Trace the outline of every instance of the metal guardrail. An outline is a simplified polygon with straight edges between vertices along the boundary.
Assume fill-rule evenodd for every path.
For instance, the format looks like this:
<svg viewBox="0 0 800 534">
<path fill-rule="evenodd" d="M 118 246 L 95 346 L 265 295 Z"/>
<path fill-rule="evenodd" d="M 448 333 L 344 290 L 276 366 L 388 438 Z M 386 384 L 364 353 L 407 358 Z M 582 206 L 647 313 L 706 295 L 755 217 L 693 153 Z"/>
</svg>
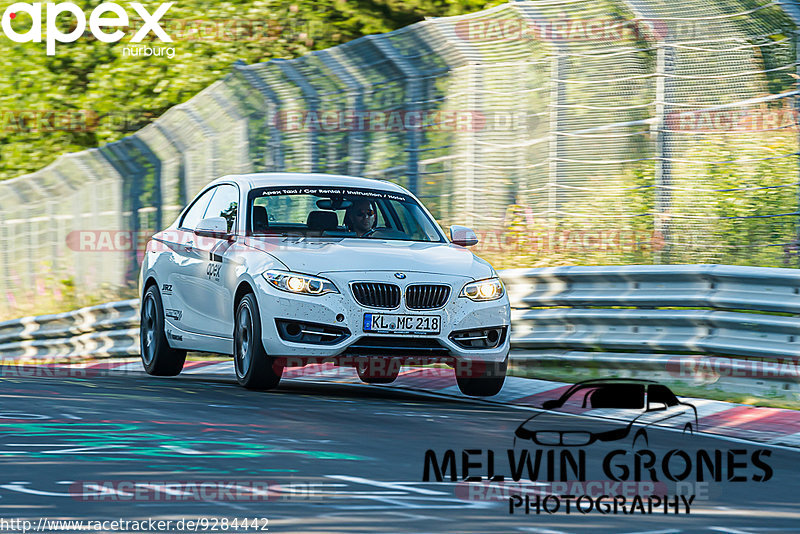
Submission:
<svg viewBox="0 0 800 534">
<path fill-rule="evenodd" d="M 577 370 L 675 379 L 691 383 L 714 383 L 722 376 L 725 387 L 739 392 L 795 394 L 798 389 L 798 366 L 800 359 L 800 272 L 790 269 L 746 267 L 719 265 L 674 265 L 670 266 L 611 266 L 595 267 L 573 266 L 541 269 L 507 270 L 502 273 L 512 305 L 512 365 L 535 376 L 537 369 Z"/>
<path fill-rule="evenodd" d="M 800 274 L 797 270 L 713 265 L 686 265 L 682 266 L 566 267 L 501 271 L 512 305 L 512 362 L 516 365 L 563 365 L 654 370 L 702 355 L 723 355 L 733 357 L 726 365 L 735 372 L 738 359 L 757 359 L 767 361 L 800 360 Z M 54 315 L 24 318 L 0 323 L 0 358 L 20 360 L 138 356 L 138 300 L 127 300 Z M 786 371 L 763 377 L 787 381 Z"/>
<path fill-rule="evenodd" d="M 563 348 L 580 350 L 708 353 L 750 357 L 800 358 L 800 318 L 786 314 L 800 314 L 800 272 L 789 269 L 742 267 L 715 265 L 686 266 L 568 267 L 527 270 L 512 270 L 503 272 L 514 308 L 512 344 L 519 349 Z"/>
<path fill-rule="evenodd" d="M 59 360 L 130 356 L 139 354 L 138 334 L 139 316 L 138 311 L 139 299 L 134 299 L 99 305 L 64 313 L 23 318 L 0 323 L 0 360 Z"/>
<path fill-rule="evenodd" d="M 800 314 L 800 271 L 793 269 L 746 267 L 722 265 L 636 265 L 632 266 L 570 266 L 540 269 L 512 269 L 503 271 L 502 276 L 509 287 L 509 295 L 515 308 L 525 308 L 549 306 L 692 307 L 792 313 Z"/>
</svg>

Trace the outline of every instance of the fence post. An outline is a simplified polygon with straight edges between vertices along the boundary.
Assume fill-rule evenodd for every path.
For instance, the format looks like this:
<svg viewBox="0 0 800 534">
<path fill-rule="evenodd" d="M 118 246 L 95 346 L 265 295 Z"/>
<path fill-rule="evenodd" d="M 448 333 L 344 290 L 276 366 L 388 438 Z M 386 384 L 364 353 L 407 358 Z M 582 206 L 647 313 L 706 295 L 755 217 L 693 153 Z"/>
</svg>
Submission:
<svg viewBox="0 0 800 534">
<path fill-rule="evenodd" d="M 372 39 L 374 45 L 403 75 L 406 84 L 404 111 L 408 113 L 418 110 L 422 95 L 422 81 L 419 71 L 409 60 L 402 56 L 388 40 L 379 36 Z M 407 142 L 407 168 L 408 188 L 414 196 L 418 193 L 419 167 L 419 154 L 422 136 L 421 128 L 409 128 L 406 134 Z"/>
<path fill-rule="evenodd" d="M 465 206 L 466 224 L 470 227 L 474 228 L 475 222 L 475 183 L 476 165 L 480 146 L 477 142 L 478 132 L 473 129 L 468 129 L 465 136 L 467 141 L 467 148 L 466 159 L 467 165 L 465 171 Z M 468 65 L 468 103 L 467 108 L 470 112 L 474 112 L 478 110 L 477 94 L 477 76 L 475 63 L 471 62 Z"/>
<path fill-rule="evenodd" d="M 141 182 L 144 176 L 142 169 L 134 166 L 130 156 L 129 138 L 125 138 L 119 141 L 109 144 L 101 148 L 100 152 L 107 160 L 122 178 L 122 204 L 121 208 L 123 212 L 130 210 L 130 216 L 127 227 L 132 236 L 138 236 L 140 228 L 139 213 L 141 207 Z M 134 246 L 128 253 L 127 269 L 125 275 L 125 280 L 138 280 L 139 263 Z"/>
<path fill-rule="evenodd" d="M 278 171 L 285 169 L 285 162 L 282 147 L 282 143 L 281 132 L 277 123 L 279 119 L 278 114 L 281 107 L 281 100 L 271 87 L 254 73 L 251 67 L 247 65 L 241 60 L 237 60 L 233 65 L 234 72 L 240 74 L 243 80 L 256 89 L 259 93 L 265 97 L 267 101 L 265 122 L 265 126 L 270 131 L 267 153 L 271 168 L 266 170 Z"/>
<path fill-rule="evenodd" d="M 177 174 L 178 189 L 177 194 L 178 203 L 183 207 L 188 204 L 188 193 L 191 188 L 188 182 L 187 170 L 188 166 L 187 158 L 188 148 L 168 127 L 164 121 L 157 121 L 153 123 L 155 129 L 160 132 L 170 146 L 178 155 L 179 160 Z"/>
<path fill-rule="evenodd" d="M 314 114 L 319 113 L 319 104 L 320 100 L 317 92 L 300 72 L 294 67 L 290 61 L 284 60 L 272 60 L 278 66 L 286 77 L 293 83 L 297 85 L 302 93 L 307 105 L 309 111 Z M 319 163 L 319 131 L 315 128 L 311 128 L 309 132 L 309 144 L 310 172 L 316 173 L 321 171 Z"/>
<path fill-rule="evenodd" d="M 672 70 L 673 64 L 673 50 L 666 40 L 658 42 L 656 72 L 656 120 L 654 124 L 656 128 L 655 136 L 656 142 L 656 174 L 655 178 L 656 192 L 654 222 L 654 231 L 661 236 L 664 248 L 654 252 L 653 260 L 655 264 L 670 263 L 670 237 L 669 214 L 671 202 L 671 165 L 668 124 L 667 118 L 669 114 L 668 108 L 669 104 L 668 77 Z"/>
<path fill-rule="evenodd" d="M 174 107 L 181 112 L 193 122 L 197 126 L 201 133 L 201 138 L 204 142 L 208 142 L 209 152 L 204 154 L 203 160 L 212 164 L 210 166 L 205 165 L 206 176 L 202 177 L 190 171 L 188 178 L 195 183 L 199 180 L 201 187 L 212 180 L 219 177 L 218 164 L 220 155 L 218 145 L 213 142 L 209 142 L 216 134 L 208 125 L 202 117 L 191 107 L 193 103 L 187 102 Z M 192 186 L 192 194 L 197 192 L 199 188 Z"/>
<path fill-rule="evenodd" d="M 347 104 L 349 109 L 345 109 L 345 113 L 353 113 L 356 117 L 360 117 L 364 110 L 364 95 L 365 89 L 347 65 L 346 61 L 341 58 L 340 52 L 334 48 L 319 52 L 319 57 L 339 80 L 347 86 Z M 347 132 L 348 144 L 348 174 L 355 176 L 361 176 L 365 165 L 364 142 L 364 132 L 357 127 Z"/>
<path fill-rule="evenodd" d="M 797 136 L 798 148 L 797 152 L 798 172 L 798 183 L 800 183 L 800 13 L 797 7 L 793 6 L 791 10 L 786 10 L 796 25 L 794 35 L 796 76 L 795 83 L 795 87 L 798 92 L 794 97 L 795 107 L 795 126 L 797 130 Z M 790 245 L 789 252 L 794 252 L 797 263 L 797 267 L 800 268 L 800 185 L 798 185 L 797 194 L 797 206 L 796 210 L 798 213 L 795 220 L 795 237 L 793 246 Z M 790 257 L 786 259 L 786 264 L 790 266 Z"/>
<path fill-rule="evenodd" d="M 154 220 L 154 231 L 160 231 L 163 226 L 163 217 L 162 178 L 162 170 L 161 161 L 144 141 L 135 136 L 131 136 L 131 142 L 152 167 L 153 177 L 153 198 L 152 202 L 156 208 Z M 133 236 L 134 242 L 139 236 Z M 143 178 L 148 174 L 144 173 Z"/>
<path fill-rule="evenodd" d="M 4 302 L 4 309 L 10 309 L 11 303 L 8 297 L 11 293 L 8 281 L 9 277 L 9 270 L 7 266 L 8 258 L 12 251 L 9 245 L 10 241 L 7 230 L 8 225 L 6 221 L 8 220 L 7 213 L 4 209 L 2 201 L 0 201 L 0 250 L 2 250 L 2 254 L 0 254 L 0 302 Z M 0 192 L 4 191 L 0 188 Z"/>
<path fill-rule="evenodd" d="M 800 92 L 800 7 L 792 2 L 780 0 L 776 2 L 780 7 L 792 21 L 795 25 L 794 34 L 795 56 L 795 89 Z M 798 161 L 798 178 L 800 178 L 800 94 L 795 94 L 795 125 L 797 129 L 798 141 L 798 155 L 796 156 Z M 794 251 L 796 255 L 798 268 L 800 268 L 800 214 L 798 214 L 795 223 L 795 234 Z M 800 186 L 798 186 L 797 197 L 797 211 L 800 212 Z"/>
<path fill-rule="evenodd" d="M 548 196 L 548 204 L 547 211 L 551 229 L 555 234 L 558 224 L 558 186 L 561 181 L 561 169 L 560 160 L 563 156 L 560 136 L 566 98 L 566 89 L 563 81 L 566 75 L 566 55 L 563 46 L 555 45 L 554 54 L 551 65 L 552 73 L 551 79 L 552 85 L 550 93 L 550 126 Z"/>
</svg>

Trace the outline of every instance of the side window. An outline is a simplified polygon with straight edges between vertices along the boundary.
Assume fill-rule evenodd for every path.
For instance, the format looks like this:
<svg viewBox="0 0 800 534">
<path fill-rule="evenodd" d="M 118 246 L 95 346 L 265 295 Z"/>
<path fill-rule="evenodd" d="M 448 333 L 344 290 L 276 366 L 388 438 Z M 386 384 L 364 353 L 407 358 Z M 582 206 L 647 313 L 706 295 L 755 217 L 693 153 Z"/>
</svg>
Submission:
<svg viewBox="0 0 800 534">
<path fill-rule="evenodd" d="M 215 193 L 203 218 L 220 217 L 224 218 L 227 222 L 227 226 L 228 232 L 231 232 L 234 226 L 238 209 L 238 199 L 239 195 L 238 190 L 235 186 L 226 184 L 215 188 Z"/>
<path fill-rule="evenodd" d="M 581 388 L 574 392 L 564 403 L 562 407 L 564 411 L 584 409 L 587 408 L 589 398 L 596 390 L 596 388 Z"/>
<path fill-rule="evenodd" d="M 440 237 L 433 227 L 427 222 L 427 218 L 418 207 L 409 203 L 403 202 L 390 201 L 396 212 L 403 230 L 406 235 L 415 240 L 439 241 Z"/>
<path fill-rule="evenodd" d="M 377 213 L 376 214 L 377 220 L 376 227 L 381 228 L 388 228 L 392 227 L 388 224 L 384 215 L 385 207 L 381 201 L 377 201 L 375 205 Z"/>
<path fill-rule="evenodd" d="M 179 226 L 181 228 L 190 230 L 194 230 L 199 222 L 202 220 L 211 199 L 216 189 L 216 188 L 207 191 L 194 202 L 183 217 Z"/>
<path fill-rule="evenodd" d="M 648 402 L 653 403 L 663 403 L 667 406 L 674 406 L 680 403 L 675 396 L 666 386 L 654 384 L 649 386 L 648 391 Z"/>
</svg>

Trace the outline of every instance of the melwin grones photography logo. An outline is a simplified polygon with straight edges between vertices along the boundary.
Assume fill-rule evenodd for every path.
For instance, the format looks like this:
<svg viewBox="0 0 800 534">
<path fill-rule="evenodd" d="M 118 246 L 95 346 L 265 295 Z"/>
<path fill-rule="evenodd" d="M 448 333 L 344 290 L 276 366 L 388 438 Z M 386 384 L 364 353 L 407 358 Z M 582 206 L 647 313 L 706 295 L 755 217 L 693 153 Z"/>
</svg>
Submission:
<svg viewBox="0 0 800 534">
<path fill-rule="evenodd" d="M 56 43 L 71 43 L 77 41 L 85 32 L 88 24 L 89 31 L 98 40 L 105 43 L 114 43 L 120 41 L 126 34 L 123 30 L 113 28 L 127 28 L 130 22 L 128 11 L 118 4 L 110 2 L 101 4 L 93 9 L 88 17 L 79 6 L 71 2 L 49 3 L 44 8 L 42 3 L 32 3 L 18 2 L 8 6 L 3 13 L 0 25 L 6 37 L 17 43 L 42 42 L 43 37 L 42 22 L 44 11 L 45 25 L 44 37 L 47 55 L 56 55 Z M 172 42 L 171 38 L 158 23 L 174 3 L 162 3 L 152 14 L 140 3 L 134 2 L 129 5 L 143 22 L 131 39 L 130 43 L 139 43 L 151 32 L 163 42 Z M 22 13 L 27 14 L 32 21 L 28 29 L 12 27 L 12 22 Z M 57 27 L 57 22 L 62 22 L 72 19 L 71 29 L 66 33 Z"/>
<path fill-rule="evenodd" d="M 710 448 L 694 440 L 698 427 L 697 409 L 693 404 L 680 399 L 667 387 L 654 381 L 622 378 L 588 380 L 564 387 L 558 396 L 544 401 L 534 414 L 519 424 L 513 432 L 513 448 L 502 449 L 467 447 L 461 449 L 425 450 L 421 482 L 456 483 L 456 496 L 468 500 L 507 500 L 509 515 L 590 514 L 611 515 L 691 514 L 695 501 L 707 500 L 710 490 L 730 489 L 730 484 L 765 483 L 772 479 L 775 472 L 770 462 L 772 451 L 765 448 Z M 655 429 L 660 429 L 659 438 L 666 441 L 658 447 L 653 446 Z"/>
</svg>

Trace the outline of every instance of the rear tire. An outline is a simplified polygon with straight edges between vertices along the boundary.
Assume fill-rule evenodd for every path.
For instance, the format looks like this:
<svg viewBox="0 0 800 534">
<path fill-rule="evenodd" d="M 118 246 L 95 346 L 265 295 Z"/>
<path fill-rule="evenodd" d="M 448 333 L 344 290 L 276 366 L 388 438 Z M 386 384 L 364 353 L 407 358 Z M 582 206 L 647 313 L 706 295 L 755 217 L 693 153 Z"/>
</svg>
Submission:
<svg viewBox="0 0 800 534">
<path fill-rule="evenodd" d="M 398 359 L 376 358 L 363 357 L 358 359 L 355 366 L 359 377 L 362 382 L 370 384 L 388 384 L 394 382 L 398 376 L 401 367 L 401 363 Z"/>
<path fill-rule="evenodd" d="M 456 365 L 456 376 L 457 384 L 461 392 L 468 396 L 473 396 L 482 397 L 495 395 L 500 392 L 503 386 L 506 376 L 508 361 L 508 356 L 503 362 L 483 362 L 479 361 L 463 362 Z M 459 370 L 464 363 L 470 364 L 468 370 Z"/>
<path fill-rule="evenodd" d="M 140 354 L 145 371 L 150 375 L 159 376 L 175 376 L 181 372 L 185 362 L 186 354 L 185 350 L 171 348 L 168 343 L 165 330 L 165 316 L 162 301 L 157 286 L 152 285 L 146 290 L 142 300 L 140 314 Z"/>
<path fill-rule="evenodd" d="M 248 293 L 242 299 L 237 307 L 235 316 L 234 339 L 234 365 L 238 383 L 248 389 L 265 390 L 272 389 L 278 386 L 283 373 L 284 365 L 283 360 L 279 361 L 267 355 L 261 340 L 261 319 L 256 299 L 254 294 Z"/>
</svg>

